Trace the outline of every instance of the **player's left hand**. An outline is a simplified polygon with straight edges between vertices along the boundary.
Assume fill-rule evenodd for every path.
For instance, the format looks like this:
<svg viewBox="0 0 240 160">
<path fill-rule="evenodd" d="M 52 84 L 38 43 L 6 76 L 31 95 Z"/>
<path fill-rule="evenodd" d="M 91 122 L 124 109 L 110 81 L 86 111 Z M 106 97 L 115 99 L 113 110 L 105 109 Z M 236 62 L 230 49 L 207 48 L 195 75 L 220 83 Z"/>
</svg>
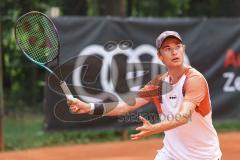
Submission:
<svg viewBox="0 0 240 160">
<path fill-rule="evenodd" d="M 139 132 L 139 133 L 131 135 L 131 140 L 137 140 L 151 135 L 155 133 L 153 125 L 146 119 L 144 117 L 140 116 L 139 115 L 139 119 L 143 122 L 143 125 L 141 127 L 137 127 L 136 130 L 141 132 Z"/>
</svg>

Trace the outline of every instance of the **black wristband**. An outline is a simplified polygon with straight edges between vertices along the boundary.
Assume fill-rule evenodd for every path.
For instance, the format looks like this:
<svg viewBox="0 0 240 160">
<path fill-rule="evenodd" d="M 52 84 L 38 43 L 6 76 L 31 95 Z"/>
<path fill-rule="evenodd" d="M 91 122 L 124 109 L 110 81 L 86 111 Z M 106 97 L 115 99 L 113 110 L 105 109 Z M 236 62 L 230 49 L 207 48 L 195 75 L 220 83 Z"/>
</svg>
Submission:
<svg viewBox="0 0 240 160">
<path fill-rule="evenodd" d="M 94 109 L 93 115 L 103 115 L 104 111 L 104 105 L 102 104 L 94 104 L 95 108 Z"/>
</svg>

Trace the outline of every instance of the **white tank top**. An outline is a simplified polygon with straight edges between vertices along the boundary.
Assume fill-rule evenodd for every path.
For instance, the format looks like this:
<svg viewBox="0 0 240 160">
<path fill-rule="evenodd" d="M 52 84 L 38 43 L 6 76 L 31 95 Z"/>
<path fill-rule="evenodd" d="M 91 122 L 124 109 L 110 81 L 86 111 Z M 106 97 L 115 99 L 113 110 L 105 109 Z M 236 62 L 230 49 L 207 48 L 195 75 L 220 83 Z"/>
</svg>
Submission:
<svg viewBox="0 0 240 160">
<path fill-rule="evenodd" d="M 219 147 L 219 143 L 216 131 L 212 124 L 211 111 L 206 116 L 202 116 L 199 112 L 193 112 L 190 120 L 188 123 L 173 129 L 164 132 L 165 134 L 164 141 L 164 147 L 175 160 L 216 160 L 221 157 L 221 152 Z M 183 93 L 183 89 L 184 83 L 186 79 L 186 75 L 184 74 L 177 83 L 172 86 L 172 90 L 166 94 L 162 95 L 162 99 L 161 106 L 162 112 L 161 119 L 166 118 L 169 120 L 175 116 L 177 116 L 176 114 L 180 109 L 184 97 Z M 169 82 L 169 76 L 165 76 L 165 82 Z"/>
</svg>

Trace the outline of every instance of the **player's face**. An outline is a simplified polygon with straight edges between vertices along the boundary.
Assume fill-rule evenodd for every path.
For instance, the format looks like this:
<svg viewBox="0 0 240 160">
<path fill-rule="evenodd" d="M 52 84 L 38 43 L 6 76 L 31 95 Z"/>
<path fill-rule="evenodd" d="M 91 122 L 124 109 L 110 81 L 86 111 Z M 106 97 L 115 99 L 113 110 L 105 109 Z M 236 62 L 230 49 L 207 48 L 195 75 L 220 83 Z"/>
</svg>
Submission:
<svg viewBox="0 0 240 160">
<path fill-rule="evenodd" d="M 184 46 L 179 39 L 172 37 L 168 37 L 170 38 L 165 39 L 161 47 L 158 52 L 158 55 L 159 57 L 166 66 L 166 67 L 170 68 L 175 67 L 179 67 L 183 65 L 184 60 L 184 56 L 185 50 Z"/>
</svg>

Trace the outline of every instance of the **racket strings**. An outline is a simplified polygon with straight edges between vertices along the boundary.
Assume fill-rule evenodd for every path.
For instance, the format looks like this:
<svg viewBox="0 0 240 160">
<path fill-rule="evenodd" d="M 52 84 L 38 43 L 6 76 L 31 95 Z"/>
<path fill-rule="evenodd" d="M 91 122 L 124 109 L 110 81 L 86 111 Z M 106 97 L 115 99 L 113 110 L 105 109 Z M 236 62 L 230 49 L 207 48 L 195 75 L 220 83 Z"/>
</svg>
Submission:
<svg viewBox="0 0 240 160">
<path fill-rule="evenodd" d="M 40 63 L 46 63 L 52 60 L 58 55 L 58 51 L 59 47 L 57 34 L 53 25 L 45 16 L 38 14 L 31 14 L 27 16 L 25 16 L 18 21 L 16 28 L 16 34 L 18 41 L 18 42 L 25 54 L 26 54 L 31 58 L 36 61 Z"/>
</svg>

